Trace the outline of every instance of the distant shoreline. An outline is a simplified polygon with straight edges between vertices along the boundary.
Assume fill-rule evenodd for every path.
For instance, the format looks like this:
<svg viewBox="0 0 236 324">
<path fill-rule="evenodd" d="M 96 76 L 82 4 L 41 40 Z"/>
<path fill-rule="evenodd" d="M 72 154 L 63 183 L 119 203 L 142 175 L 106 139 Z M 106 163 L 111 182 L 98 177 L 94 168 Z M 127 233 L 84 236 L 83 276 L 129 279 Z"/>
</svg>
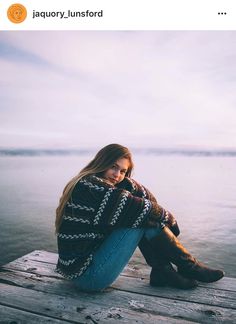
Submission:
<svg viewBox="0 0 236 324">
<path fill-rule="evenodd" d="M 135 148 L 131 150 L 134 154 L 145 155 L 179 155 L 183 156 L 216 157 L 236 157 L 236 150 L 210 150 L 172 149 L 150 148 L 145 148 L 135 149 Z M 84 155 L 95 153 L 97 151 L 94 149 L 25 149 L 8 148 L 4 149 L 0 149 L 0 156 L 43 156 L 69 156 L 75 155 L 79 156 Z"/>
</svg>

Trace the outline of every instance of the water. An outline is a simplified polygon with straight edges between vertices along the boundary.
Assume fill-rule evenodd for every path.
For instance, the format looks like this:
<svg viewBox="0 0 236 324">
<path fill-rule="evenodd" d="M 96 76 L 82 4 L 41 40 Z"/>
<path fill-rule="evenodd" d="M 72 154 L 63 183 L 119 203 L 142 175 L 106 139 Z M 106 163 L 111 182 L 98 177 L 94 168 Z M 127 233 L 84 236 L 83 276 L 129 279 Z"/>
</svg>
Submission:
<svg viewBox="0 0 236 324">
<path fill-rule="evenodd" d="M 141 182 L 155 194 L 160 204 L 170 210 L 176 217 L 181 229 L 180 239 L 191 252 L 202 261 L 212 266 L 218 266 L 226 271 L 227 276 L 236 277 L 236 254 L 235 250 L 236 236 L 236 203 L 235 199 L 236 187 L 235 156 L 194 156 L 172 155 L 136 154 L 134 158 L 135 162 L 135 169 L 134 178 Z M 4 264 L 36 249 L 43 249 L 49 251 L 56 252 L 56 241 L 54 233 L 54 226 L 55 210 L 60 195 L 67 181 L 79 171 L 91 158 L 94 154 L 85 153 L 79 156 L 0 156 L 0 253 L 1 257 L 0 264 Z"/>
</svg>

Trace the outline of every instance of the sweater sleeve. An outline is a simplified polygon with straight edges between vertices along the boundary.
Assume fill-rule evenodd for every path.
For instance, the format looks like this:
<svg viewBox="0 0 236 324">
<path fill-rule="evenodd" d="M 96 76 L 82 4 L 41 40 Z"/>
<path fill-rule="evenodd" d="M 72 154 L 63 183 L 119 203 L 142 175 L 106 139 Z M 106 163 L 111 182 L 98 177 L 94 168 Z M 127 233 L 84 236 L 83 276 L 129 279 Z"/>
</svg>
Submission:
<svg viewBox="0 0 236 324">
<path fill-rule="evenodd" d="M 127 190 L 129 191 L 135 196 L 148 199 L 152 202 L 155 203 L 157 203 L 157 201 L 153 194 L 145 187 L 143 185 L 139 183 L 135 180 L 131 178 L 127 177 L 125 177 L 124 180 L 117 185 L 118 188 Z"/>
<path fill-rule="evenodd" d="M 122 182 L 118 184 L 118 188 L 123 188 L 130 191 L 134 196 L 143 198 L 147 199 L 152 203 L 152 207 L 150 211 L 149 215 L 147 219 L 147 226 L 150 227 L 156 227 L 158 222 L 161 227 L 164 227 L 166 224 L 166 215 L 168 212 L 161 206 L 160 206 L 155 197 L 151 192 L 151 191 L 141 184 L 135 180 L 131 178 L 127 177 L 126 176 Z"/>
<path fill-rule="evenodd" d="M 164 209 L 156 203 L 151 201 L 148 195 L 146 198 L 141 196 L 135 195 L 135 192 L 130 189 L 131 191 L 110 185 L 102 179 L 95 176 L 88 176 L 79 181 L 65 210 L 66 217 L 70 217 L 77 218 L 81 225 L 86 224 L 93 227 L 108 230 L 114 228 L 128 227 L 132 228 L 147 227 L 155 227 L 160 225 L 164 214 Z"/>
<path fill-rule="evenodd" d="M 144 186 L 133 179 L 128 177 L 125 177 L 123 181 L 117 185 L 119 188 L 123 188 L 130 191 L 134 195 L 140 197 L 149 199 L 152 203 L 152 208 L 148 217 L 147 222 L 148 226 L 156 226 L 156 224 L 160 206 L 157 201 L 153 194 L 145 187 Z M 168 226 L 176 236 L 180 234 L 180 230 L 179 228 L 176 220 L 172 213 L 165 209 L 165 211 L 163 208 L 164 214 L 161 221 L 161 227 Z"/>
</svg>

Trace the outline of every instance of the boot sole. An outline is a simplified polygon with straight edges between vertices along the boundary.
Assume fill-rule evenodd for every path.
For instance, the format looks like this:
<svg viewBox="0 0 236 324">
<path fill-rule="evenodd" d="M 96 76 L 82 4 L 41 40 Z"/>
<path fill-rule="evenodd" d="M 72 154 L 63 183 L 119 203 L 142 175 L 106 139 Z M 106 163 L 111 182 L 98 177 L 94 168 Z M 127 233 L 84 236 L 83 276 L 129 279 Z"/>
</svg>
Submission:
<svg viewBox="0 0 236 324">
<path fill-rule="evenodd" d="M 190 274 L 179 271 L 180 274 L 184 277 L 188 279 L 191 279 L 196 280 L 201 282 L 210 283 L 215 282 L 223 278 L 225 274 L 224 273 L 223 271 L 221 275 L 220 273 L 217 277 L 213 278 L 203 278 L 197 274 Z"/>
<path fill-rule="evenodd" d="M 151 283 L 150 281 L 150 286 L 155 287 L 166 287 L 175 288 L 179 289 L 186 290 L 192 289 L 197 287 L 198 285 L 197 283 L 190 286 L 180 286 L 169 283 L 163 284 L 162 282 L 161 284 L 157 283 Z"/>
<path fill-rule="evenodd" d="M 198 285 L 197 281 L 192 279 L 186 279 L 186 284 L 182 283 L 184 282 L 178 283 L 178 279 L 176 277 L 176 280 L 172 278 L 171 280 L 168 280 L 168 278 L 166 278 L 160 281 L 153 279 L 155 280 L 150 280 L 150 285 L 154 287 L 166 287 L 166 286 L 174 288 L 183 289 L 191 289 L 197 287 Z"/>
</svg>

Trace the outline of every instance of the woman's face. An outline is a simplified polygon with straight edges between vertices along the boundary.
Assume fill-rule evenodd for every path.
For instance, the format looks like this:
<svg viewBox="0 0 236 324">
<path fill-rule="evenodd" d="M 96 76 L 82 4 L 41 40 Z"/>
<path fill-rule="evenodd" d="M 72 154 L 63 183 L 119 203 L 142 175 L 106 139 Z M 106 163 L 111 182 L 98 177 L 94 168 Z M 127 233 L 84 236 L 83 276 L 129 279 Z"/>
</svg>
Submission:
<svg viewBox="0 0 236 324">
<path fill-rule="evenodd" d="M 129 160 L 125 158 L 121 158 L 116 161 L 113 166 L 106 171 L 104 172 L 103 177 L 107 182 L 113 185 L 115 185 L 122 181 L 123 180 L 130 165 L 130 164 Z"/>
</svg>

